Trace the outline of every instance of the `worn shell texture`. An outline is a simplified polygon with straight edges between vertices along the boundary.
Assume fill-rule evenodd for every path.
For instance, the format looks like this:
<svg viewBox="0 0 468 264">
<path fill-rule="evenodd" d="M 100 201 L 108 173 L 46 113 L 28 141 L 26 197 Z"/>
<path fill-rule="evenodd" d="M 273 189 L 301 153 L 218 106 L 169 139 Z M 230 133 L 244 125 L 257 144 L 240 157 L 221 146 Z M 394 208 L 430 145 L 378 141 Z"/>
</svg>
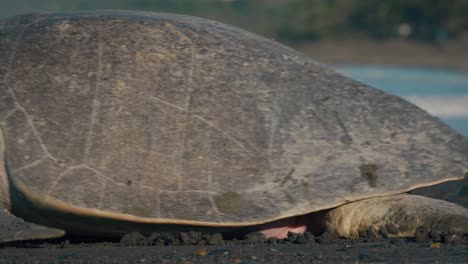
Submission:
<svg viewBox="0 0 468 264">
<path fill-rule="evenodd" d="M 96 12 L 33 14 L 14 17 L 0 22 L 0 123 L 5 140 L 6 164 L 11 186 L 26 199 L 31 196 L 43 205 L 59 202 L 72 210 L 89 210 L 90 214 L 110 213 L 116 218 L 128 216 L 155 222 L 176 221 L 193 224 L 248 225 L 333 207 L 354 200 L 403 192 L 418 187 L 462 177 L 468 165 L 468 143 L 466 139 L 419 108 L 401 99 L 347 78 L 278 43 L 239 29 L 205 19 L 178 15 L 142 12 L 102 11 Z"/>
</svg>

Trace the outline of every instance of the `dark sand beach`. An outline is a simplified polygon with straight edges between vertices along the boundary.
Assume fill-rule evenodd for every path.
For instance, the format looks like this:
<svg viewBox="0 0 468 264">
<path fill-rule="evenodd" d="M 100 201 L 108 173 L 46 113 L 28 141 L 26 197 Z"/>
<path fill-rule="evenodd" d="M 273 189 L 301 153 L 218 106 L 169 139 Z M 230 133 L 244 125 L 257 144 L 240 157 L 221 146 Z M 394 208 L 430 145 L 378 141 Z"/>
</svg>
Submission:
<svg viewBox="0 0 468 264">
<path fill-rule="evenodd" d="M 135 233 L 124 236 L 121 241 L 96 241 L 73 238 L 66 238 L 48 242 L 26 242 L 4 245 L 0 252 L 0 263 L 245 263 L 374 263 L 378 262 L 391 263 L 466 263 L 468 259 L 468 238 L 455 235 L 433 234 L 421 232 L 416 239 L 385 238 L 364 238 L 357 240 L 342 240 L 331 237 L 326 234 L 316 237 L 309 235 L 304 236 L 292 234 L 285 240 L 264 239 L 259 233 L 251 233 L 242 240 L 223 240 L 219 234 L 209 235 L 202 235 L 198 233 L 184 233 L 172 235 L 154 235 L 145 238 L 139 234 Z"/>
</svg>

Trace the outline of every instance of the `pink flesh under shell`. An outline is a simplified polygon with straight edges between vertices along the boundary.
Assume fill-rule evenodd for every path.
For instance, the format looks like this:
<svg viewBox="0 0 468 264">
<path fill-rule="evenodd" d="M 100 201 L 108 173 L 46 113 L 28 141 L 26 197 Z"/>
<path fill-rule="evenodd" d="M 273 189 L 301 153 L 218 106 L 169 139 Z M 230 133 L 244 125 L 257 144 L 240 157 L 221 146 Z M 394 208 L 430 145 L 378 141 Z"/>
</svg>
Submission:
<svg viewBox="0 0 468 264">
<path fill-rule="evenodd" d="M 282 239 L 287 238 L 288 232 L 299 233 L 310 232 L 314 234 L 318 234 L 324 231 L 324 213 L 314 213 L 282 219 L 272 222 L 263 225 L 259 227 L 259 232 L 265 235 L 266 238 L 273 238 Z"/>
<path fill-rule="evenodd" d="M 281 226 L 269 228 L 267 228 L 259 231 L 267 238 L 273 238 L 282 239 L 287 238 L 287 234 L 290 232 L 295 233 L 302 233 L 306 232 L 308 226 L 304 225 L 295 225 L 291 226 Z"/>
</svg>

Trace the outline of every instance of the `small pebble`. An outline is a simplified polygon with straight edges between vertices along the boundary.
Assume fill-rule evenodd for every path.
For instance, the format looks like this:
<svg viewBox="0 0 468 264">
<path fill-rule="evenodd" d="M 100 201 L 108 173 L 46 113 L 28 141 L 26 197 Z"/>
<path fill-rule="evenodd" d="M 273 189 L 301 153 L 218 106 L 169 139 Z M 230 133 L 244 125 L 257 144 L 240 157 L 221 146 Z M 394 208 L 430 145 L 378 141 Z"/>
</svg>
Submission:
<svg viewBox="0 0 468 264">
<path fill-rule="evenodd" d="M 241 262 L 239 263 L 242 264 L 256 264 L 258 263 L 257 258 L 256 256 L 246 256 L 244 257 L 243 257 Z"/>
<path fill-rule="evenodd" d="M 311 233 L 310 232 L 306 232 L 303 234 L 295 234 L 298 236 L 291 237 L 294 239 L 290 242 L 297 244 L 315 244 L 316 240 L 315 236 Z"/>
<path fill-rule="evenodd" d="M 360 261 L 375 262 L 381 261 L 382 260 L 378 257 L 372 254 L 366 253 L 361 253 L 358 258 L 359 258 Z"/>
<path fill-rule="evenodd" d="M 405 240 L 400 238 L 394 238 L 390 239 L 389 243 L 393 245 L 403 246 L 407 246 L 405 245 L 407 244 Z"/>
<path fill-rule="evenodd" d="M 304 234 L 304 238 L 306 242 L 305 244 L 316 244 L 316 237 L 310 232 L 305 232 Z"/>
<path fill-rule="evenodd" d="M 63 260 L 67 260 L 78 259 L 79 257 L 80 256 L 76 253 L 69 253 L 58 257 L 58 259 Z"/>
<path fill-rule="evenodd" d="M 304 257 L 306 255 L 303 253 L 296 253 L 295 255 L 296 259 L 299 259 Z"/>
<path fill-rule="evenodd" d="M 202 241 L 202 234 L 199 232 L 195 232 L 191 231 L 189 232 L 182 232 L 179 234 L 179 238 L 181 241 L 183 246 L 184 245 L 195 245 L 200 241 Z"/>
<path fill-rule="evenodd" d="M 141 234 L 137 232 L 132 232 L 121 237 L 120 244 L 122 246 L 146 246 L 148 243 L 146 238 Z"/>
<path fill-rule="evenodd" d="M 202 238 L 206 241 L 208 245 L 222 245 L 224 244 L 224 240 L 222 235 L 219 233 L 214 233 L 216 234 L 207 235 L 203 235 Z"/>
<path fill-rule="evenodd" d="M 267 241 L 268 244 L 273 244 L 274 245 L 279 243 L 279 240 L 275 238 L 269 238 Z"/>
<path fill-rule="evenodd" d="M 201 249 L 197 250 L 195 250 L 194 254 L 197 255 L 202 256 L 206 256 L 207 254 L 205 250 Z"/>
<path fill-rule="evenodd" d="M 231 253 L 232 251 L 228 249 L 220 248 L 222 249 L 216 249 L 211 251 L 207 254 L 208 256 L 219 255 L 226 255 Z"/>
<path fill-rule="evenodd" d="M 439 242 L 434 242 L 430 244 L 430 248 L 440 248 L 441 247 L 441 243 Z"/>
<path fill-rule="evenodd" d="M 246 234 L 245 233 L 244 239 L 247 243 L 252 244 L 264 244 L 266 241 L 266 237 L 260 232 L 251 232 Z"/>
<path fill-rule="evenodd" d="M 70 241 L 68 240 L 66 240 L 62 242 L 61 241 L 60 246 L 62 248 L 67 248 L 71 246 Z"/>
<path fill-rule="evenodd" d="M 297 243 L 296 242 L 300 236 L 298 233 L 288 232 L 286 240 L 293 243 Z"/>
<path fill-rule="evenodd" d="M 168 246 L 172 246 L 179 245 L 179 240 L 172 234 L 162 234 L 160 235 L 164 242 L 164 245 Z"/>
<path fill-rule="evenodd" d="M 389 247 L 390 245 L 390 243 L 385 241 L 386 242 L 374 242 L 372 245 L 372 247 L 376 248 L 385 247 Z"/>
<path fill-rule="evenodd" d="M 280 252 L 280 251 L 274 248 L 269 248 L 268 251 L 272 252 L 276 252 L 276 253 Z"/>
<path fill-rule="evenodd" d="M 337 237 L 333 234 L 332 234 L 327 231 L 326 231 L 320 235 L 317 239 L 319 243 L 331 243 L 336 241 L 337 239 Z"/>
</svg>

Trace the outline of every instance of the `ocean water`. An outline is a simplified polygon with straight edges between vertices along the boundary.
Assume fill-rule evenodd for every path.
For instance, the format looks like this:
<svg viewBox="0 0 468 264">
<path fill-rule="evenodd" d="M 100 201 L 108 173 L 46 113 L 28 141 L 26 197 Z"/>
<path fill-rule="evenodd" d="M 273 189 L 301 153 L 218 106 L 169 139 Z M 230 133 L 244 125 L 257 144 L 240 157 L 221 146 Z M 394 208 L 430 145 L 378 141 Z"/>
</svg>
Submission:
<svg viewBox="0 0 468 264">
<path fill-rule="evenodd" d="M 382 66 L 373 66 L 351 65 L 341 66 L 339 65 L 334 67 L 340 72 L 352 78 L 387 92 L 400 96 L 424 109 L 433 115 L 438 117 L 444 122 L 456 130 L 468 137 L 468 74 L 463 73 L 452 70 L 438 69 L 414 68 Z"/>
</svg>

